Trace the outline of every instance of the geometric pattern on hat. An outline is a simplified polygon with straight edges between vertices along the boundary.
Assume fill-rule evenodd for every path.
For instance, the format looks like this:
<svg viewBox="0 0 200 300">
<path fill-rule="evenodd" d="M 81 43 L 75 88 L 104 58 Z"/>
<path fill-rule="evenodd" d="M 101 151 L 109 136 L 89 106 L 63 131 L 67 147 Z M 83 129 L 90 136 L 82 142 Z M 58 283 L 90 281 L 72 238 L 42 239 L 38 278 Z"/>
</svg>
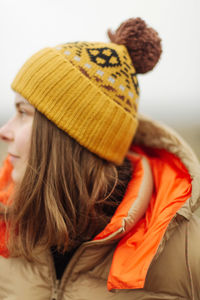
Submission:
<svg viewBox="0 0 200 300">
<path fill-rule="evenodd" d="M 103 43 L 76 42 L 72 43 L 68 43 L 56 46 L 55 49 L 58 51 L 96 85 L 108 96 L 134 117 L 136 116 L 138 104 L 139 88 L 138 82 L 135 70 L 126 48 L 122 45 L 118 45 L 111 43 Z"/>
</svg>

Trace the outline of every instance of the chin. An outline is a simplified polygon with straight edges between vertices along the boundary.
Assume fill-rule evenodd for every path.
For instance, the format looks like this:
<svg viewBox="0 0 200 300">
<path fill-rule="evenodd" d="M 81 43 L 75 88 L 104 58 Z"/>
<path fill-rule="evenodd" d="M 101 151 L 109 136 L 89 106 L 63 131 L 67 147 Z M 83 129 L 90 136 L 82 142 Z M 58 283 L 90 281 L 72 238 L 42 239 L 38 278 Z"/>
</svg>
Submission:
<svg viewBox="0 0 200 300">
<path fill-rule="evenodd" d="M 18 171 L 14 168 L 11 174 L 11 176 L 14 182 L 16 183 L 20 183 L 22 179 L 22 177 L 19 171 Z"/>
</svg>

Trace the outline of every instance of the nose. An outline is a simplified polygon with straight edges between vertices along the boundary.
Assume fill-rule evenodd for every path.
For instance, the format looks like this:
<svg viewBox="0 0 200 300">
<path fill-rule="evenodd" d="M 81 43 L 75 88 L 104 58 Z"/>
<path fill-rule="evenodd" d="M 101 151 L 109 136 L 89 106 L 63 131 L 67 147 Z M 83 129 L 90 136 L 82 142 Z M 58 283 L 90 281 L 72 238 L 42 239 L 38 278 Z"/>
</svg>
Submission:
<svg viewBox="0 0 200 300">
<path fill-rule="evenodd" d="M 0 128 L 0 140 L 5 141 L 3 142 L 8 142 L 13 141 L 14 137 L 14 135 L 11 124 L 11 120 L 9 121 Z"/>
</svg>

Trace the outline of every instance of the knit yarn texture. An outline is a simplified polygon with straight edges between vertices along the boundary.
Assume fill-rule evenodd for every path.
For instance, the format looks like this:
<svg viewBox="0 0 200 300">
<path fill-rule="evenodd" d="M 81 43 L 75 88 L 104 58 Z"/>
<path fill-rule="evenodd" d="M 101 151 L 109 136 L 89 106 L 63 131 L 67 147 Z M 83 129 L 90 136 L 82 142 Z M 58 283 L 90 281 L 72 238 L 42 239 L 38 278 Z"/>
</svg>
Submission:
<svg viewBox="0 0 200 300">
<path fill-rule="evenodd" d="M 137 110 L 139 91 L 138 83 L 135 70 L 127 50 L 125 46 L 112 43 L 101 43 L 77 42 L 59 45 L 55 47 L 42 49 L 31 57 L 22 67 L 19 71 L 12 84 L 12 89 L 20 94 L 26 99 L 39 111 L 79 143 L 93 153 L 104 159 L 118 164 L 122 163 L 134 136 L 138 123 L 136 114 Z"/>
</svg>

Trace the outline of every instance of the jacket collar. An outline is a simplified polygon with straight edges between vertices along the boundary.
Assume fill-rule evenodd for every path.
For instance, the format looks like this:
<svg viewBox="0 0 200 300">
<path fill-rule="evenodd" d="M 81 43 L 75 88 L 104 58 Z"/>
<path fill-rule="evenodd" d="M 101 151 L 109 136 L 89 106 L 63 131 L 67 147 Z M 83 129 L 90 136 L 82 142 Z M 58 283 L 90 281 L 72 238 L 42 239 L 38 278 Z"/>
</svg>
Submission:
<svg viewBox="0 0 200 300">
<path fill-rule="evenodd" d="M 108 279 L 108 289 L 130 289 L 143 288 L 148 269 L 150 265 L 164 239 L 163 238 L 168 228 L 174 224 L 173 222 L 182 206 L 191 198 L 191 178 L 187 170 L 179 158 L 163 149 L 158 149 L 134 147 L 132 149 L 133 153 L 129 156 L 132 162 L 134 171 L 132 179 L 129 184 L 124 198 L 115 213 L 111 221 L 101 233 L 95 237 L 94 241 L 103 243 L 107 243 L 108 241 L 120 239 L 118 245 L 115 250 L 111 267 Z"/>
</svg>

